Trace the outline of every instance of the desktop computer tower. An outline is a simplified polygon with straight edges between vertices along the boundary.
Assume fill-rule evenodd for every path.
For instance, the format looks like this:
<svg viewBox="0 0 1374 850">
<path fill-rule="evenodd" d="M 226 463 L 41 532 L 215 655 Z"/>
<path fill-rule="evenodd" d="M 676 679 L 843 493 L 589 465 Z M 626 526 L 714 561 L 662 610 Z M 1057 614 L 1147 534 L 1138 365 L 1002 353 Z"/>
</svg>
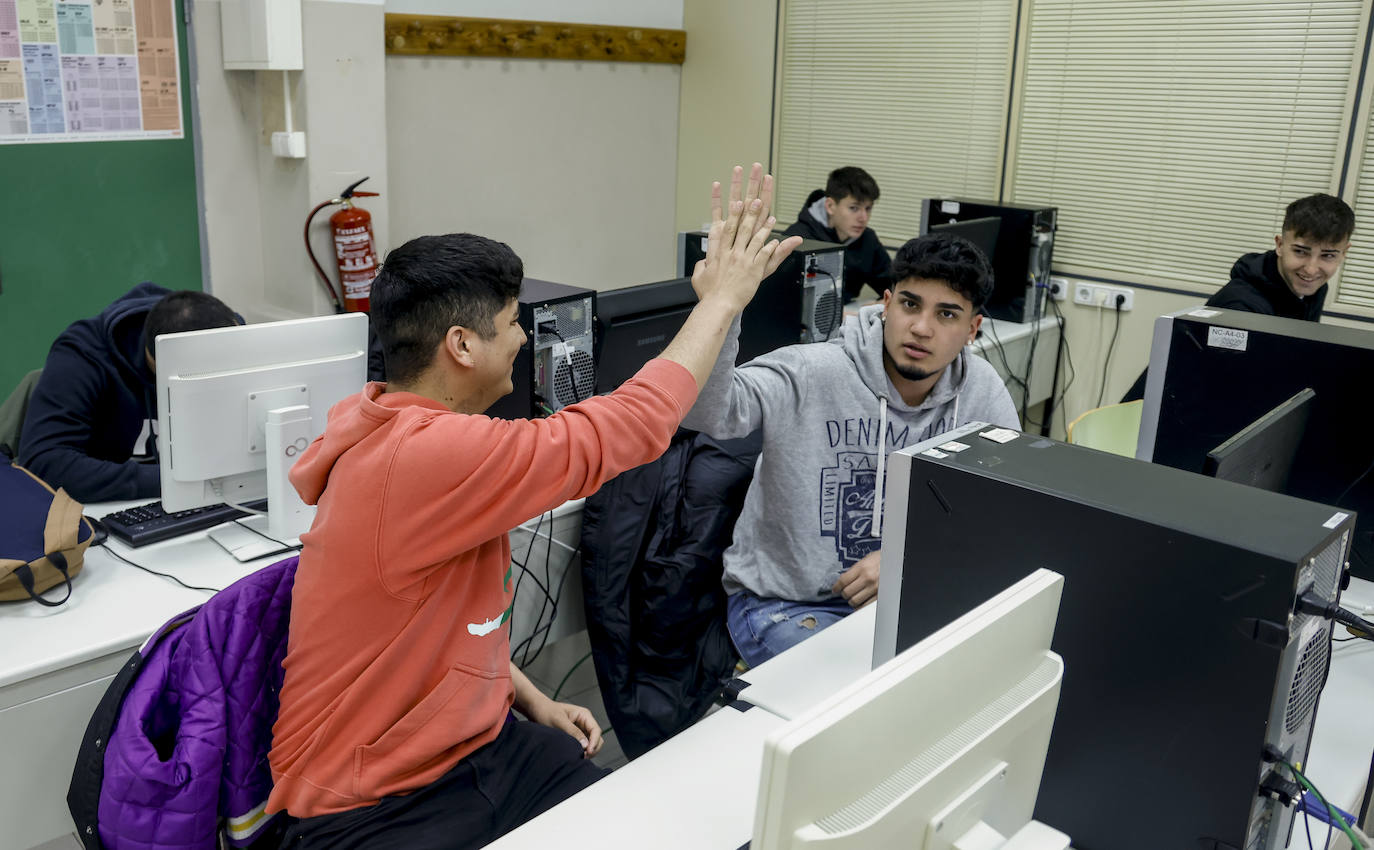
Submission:
<svg viewBox="0 0 1374 850">
<path fill-rule="evenodd" d="M 530 340 L 515 357 L 512 376 L 513 392 L 497 401 L 487 412 L 489 416 L 512 419 L 544 416 L 594 395 L 596 380 L 594 331 L 595 291 L 584 288 L 527 278 L 523 282 L 519 302 L 520 323 Z"/>
<path fill-rule="evenodd" d="M 1374 444 L 1357 434 L 1370 409 L 1367 386 L 1374 371 L 1374 331 L 1230 310 L 1191 308 L 1156 319 L 1136 457 L 1190 471 L 1202 471 L 1206 454 L 1267 411 L 1305 388 L 1314 391 L 1310 415 L 1284 492 L 1300 498 L 1332 503 L 1359 515 L 1352 548 L 1351 573 L 1374 581 L 1374 474 L 1360 474 L 1374 467 Z"/>
<path fill-rule="evenodd" d="M 1335 602 L 1352 532 L 1354 517 L 1328 506 L 1017 432 L 1005 443 L 982 437 L 989 427 L 966 427 L 892 455 L 874 660 L 923 639 L 1000 589 L 1043 566 L 1064 575 L 1063 596 L 1052 648 L 1064 658 L 1065 676 L 1034 818 L 1070 835 L 1078 850 L 1276 850 L 1285 846 L 1293 820 L 1292 809 L 1261 795 L 1261 786 L 1277 768 L 1261 756 L 1267 743 L 1293 763 L 1304 763 L 1329 659 L 1330 621 L 1294 612 L 1295 595 L 1308 591 Z"/>
<path fill-rule="evenodd" d="M 1057 208 L 1043 205 L 1001 204 L 989 201 L 952 198 L 923 200 L 920 233 L 927 233 L 931 225 L 987 218 L 1001 219 L 993 256 L 989 257 L 994 271 L 994 290 L 983 310 L 991 317 L 1017 322 L 1027 322 L 1037 320 L 1044 311 L 1044 288 L 1036 289 L 1034 282 L 1047 286 L 1051 268 L 1054 235 L 1057 228 Z"/>
<path fill-rule="evenodd" d="M 783 346 L 803 342 L 825 341 L 838 334 L 843 321 L 843 290 L 844 245 L 805 238 L 802 243 L 775 273 L 762 281 L 757 294 L 742 314 L 738 363 L 743 363 L 759 355 Z M 705 258 L 707 233 L 702 230 L 680 233 L 678 245 L 679 272 L 683 277 L 690 277 L 697 262 Z M 776 237 L 783 238 L 781 232 L 774 232 Z"/>
</svg>

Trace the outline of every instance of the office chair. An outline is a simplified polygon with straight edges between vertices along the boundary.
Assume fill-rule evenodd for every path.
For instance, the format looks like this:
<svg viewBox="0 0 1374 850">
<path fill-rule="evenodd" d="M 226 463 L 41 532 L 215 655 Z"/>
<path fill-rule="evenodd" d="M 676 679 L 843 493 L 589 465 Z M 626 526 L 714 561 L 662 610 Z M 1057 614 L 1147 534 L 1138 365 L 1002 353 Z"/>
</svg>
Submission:
<svg viewBox="0 0 1374 850">
<path fill-rule="evenodd" d="M 1143 400 L 1107 405 L 1086 411 L 1070 423 L 1067 428 L 1067 442 L 1127 457 L 1135 457 L 1137 440 L 1142 414 Z"/>
</svg>

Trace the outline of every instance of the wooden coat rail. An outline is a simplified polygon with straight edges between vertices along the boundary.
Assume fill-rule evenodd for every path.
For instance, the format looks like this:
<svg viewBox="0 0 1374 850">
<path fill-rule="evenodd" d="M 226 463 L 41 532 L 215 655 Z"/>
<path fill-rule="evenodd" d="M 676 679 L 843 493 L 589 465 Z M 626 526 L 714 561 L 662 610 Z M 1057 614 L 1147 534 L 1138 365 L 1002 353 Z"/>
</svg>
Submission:
<svg viewBox="0 0 1374 850">
<path fill-rule="evenodd" d="M 471 56 L 534 59 L 667 63 L 680 65 L 685 59 L 686 32 L 681 30 L 459 17 L 386 13 L 385 18 L 386 53 L 393 55 L 436 56 Z"/>
</svg>

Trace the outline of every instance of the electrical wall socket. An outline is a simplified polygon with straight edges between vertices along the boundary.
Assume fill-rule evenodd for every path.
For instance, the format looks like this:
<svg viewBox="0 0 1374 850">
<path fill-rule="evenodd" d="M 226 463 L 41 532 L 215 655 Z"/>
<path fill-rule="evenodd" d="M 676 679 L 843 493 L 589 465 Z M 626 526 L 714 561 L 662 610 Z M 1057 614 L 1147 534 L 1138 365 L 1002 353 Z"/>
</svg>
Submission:
<svg viewBox="0 0 1374 850">
<path fill-rule="evenodd" d="M 1070 287 L 1068 279 L 1061 277 L 1051 276 L 1049 280 L 1051 298 L 1055 301 L 1063 301 L 1067 299 Z"/>
<path fill-rule="evenodd" d="M 1072 284 L 1074 303 L 1086 306 L 1098 307 L 1105 309 L 1116 309 L 1117 295 L 1123 296 L 1125 300 L 1121 303 L 1120 310 L 1124 312 L 1133 309 L 1133 290 L 1123 287 L 1078 281 Z"/>
</svg>

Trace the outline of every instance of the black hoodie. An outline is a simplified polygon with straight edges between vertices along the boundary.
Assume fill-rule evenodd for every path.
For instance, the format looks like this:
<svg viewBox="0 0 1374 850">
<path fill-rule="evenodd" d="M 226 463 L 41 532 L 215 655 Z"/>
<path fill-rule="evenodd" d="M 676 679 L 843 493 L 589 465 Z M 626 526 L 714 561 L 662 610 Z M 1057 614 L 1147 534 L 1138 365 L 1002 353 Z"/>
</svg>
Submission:
<svg viewBox="0 0 1374 850">
<path fill-rule="evenodd" d="M 73 322 L 54 342 L 30 401 L 22 432 L 17 461 L 55 488 L 62 487 L 79 502 L 91 502 L 156 498 L 160 492 L 160 477 L 155 440 L 147 439 L 147 463 L 131 459 L 145 420 L 156 418 L 155 378 L 144 357 L 144 325 L 148 312 L 169 290 L 145 281 L 116 300 L 98 316 Z"/>
<path fill-rule="evenodd" d="M 1328 288 L 1326 283 L 1311 296 L 1299 297 L 1292 292 L 1279 274 L 1276 251 L 1271 250 L 1263 253 L 1250 253 L 1239 258 L 1233 266 L 1229 282 L 1206 301 L 1207 306 L 1265 314 L 1286 318 L 1313 321 L 1319 321 Z"/>
<path fill-rule="evenodd" d="M 860 236 L 845 247 L 844 286 L 846 303 L 858 296 L 863 284 L 869 284 L 879 295 L 891 285 L 891 259 L 872 228 L 866 228 Z M 825 196 L 824 189 L 816 189 L 807 198 L 794 224 L 786 229 L 785 236 L 800 235 L 806 238 L 836 243 L 843 242 L 833 228 L 821 222 L 808 210 L 816 201 Z"/>
</svg>

